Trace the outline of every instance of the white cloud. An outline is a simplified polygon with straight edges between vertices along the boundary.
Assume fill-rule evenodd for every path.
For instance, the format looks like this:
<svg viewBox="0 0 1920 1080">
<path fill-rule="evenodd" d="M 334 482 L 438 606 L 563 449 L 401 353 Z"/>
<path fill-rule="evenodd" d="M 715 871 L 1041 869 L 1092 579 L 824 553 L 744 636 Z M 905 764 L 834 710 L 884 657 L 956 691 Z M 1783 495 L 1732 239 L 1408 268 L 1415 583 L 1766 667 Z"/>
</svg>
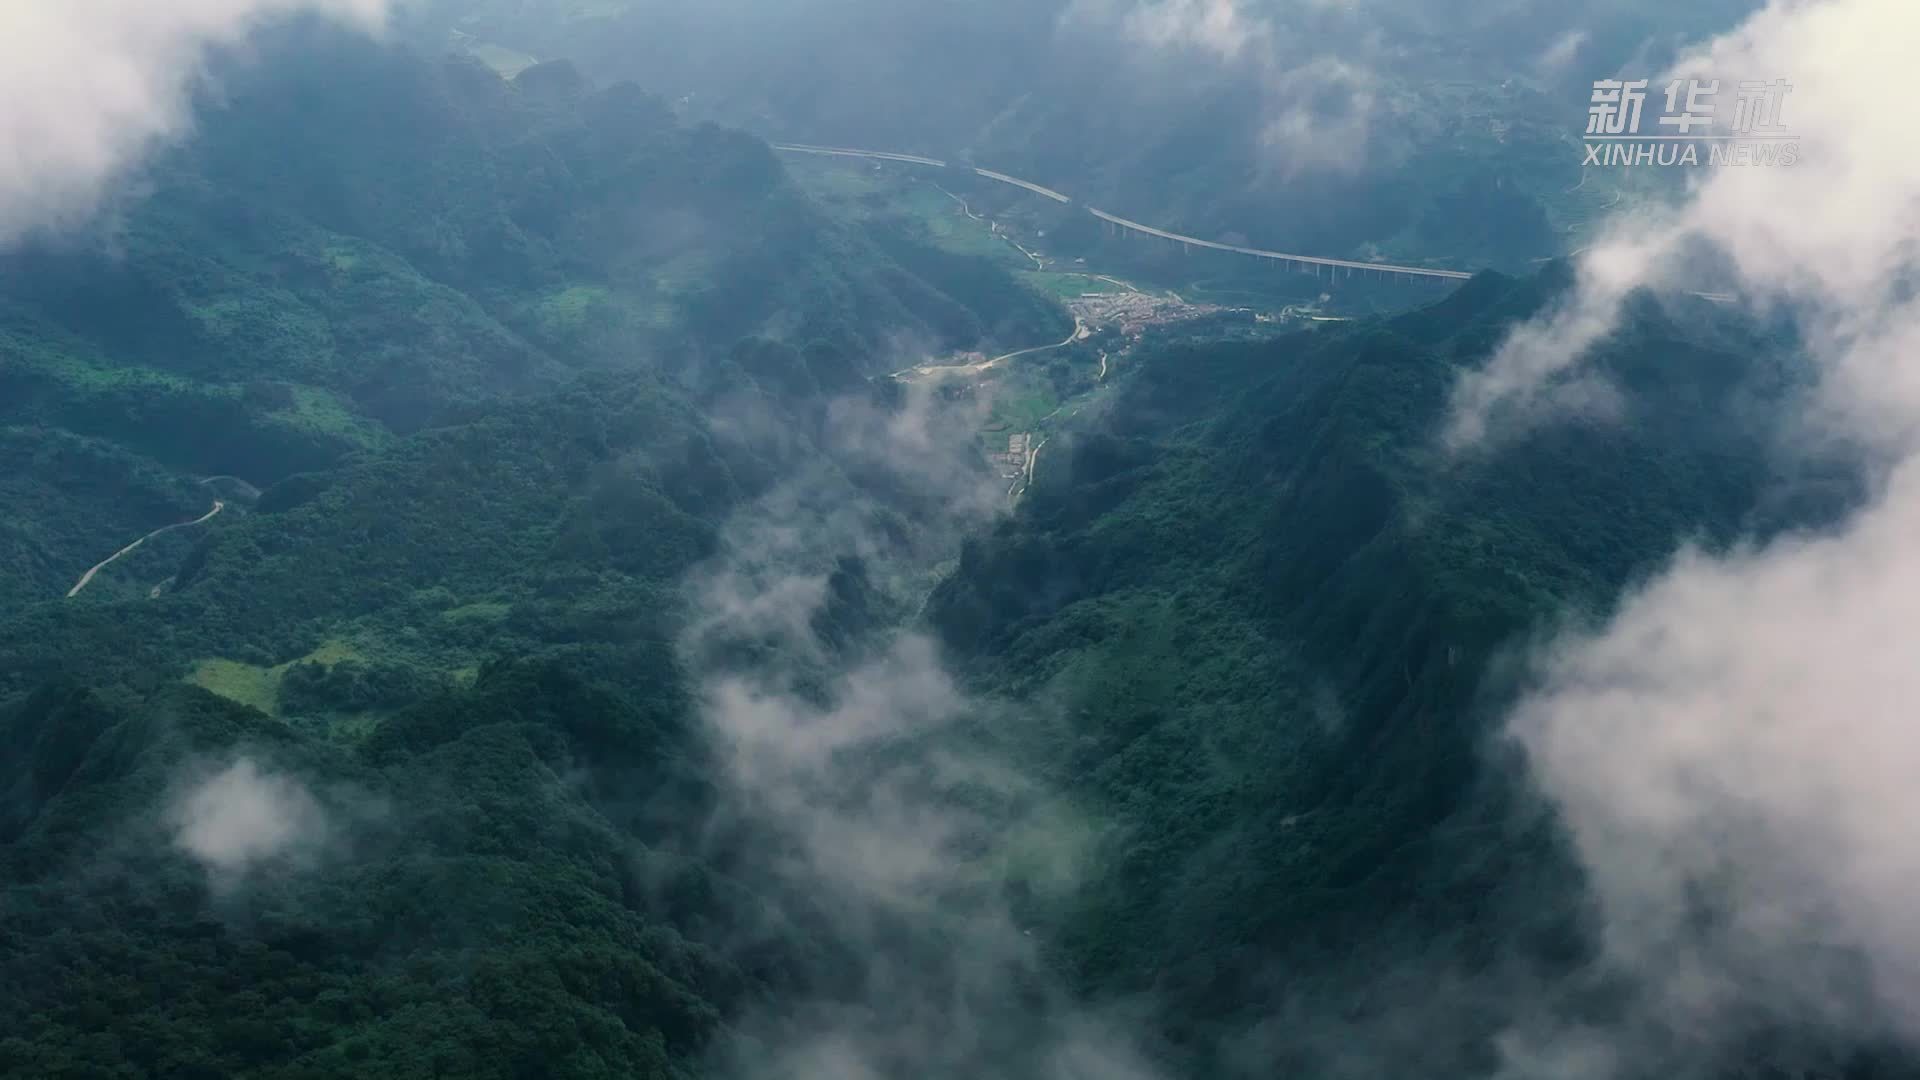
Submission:
<svg viewBox="0 0 1920 1080">
<path fill-rule="evenodd" d="M 1263 111 L 1257 137 L 1264 156 L 1282 177 L 1317 171 L 1352 172 L 1365 165 L 1370 132 L 1379 106 L 1379 80 L 1372 66 L 1380 47 L 1349 0 L 1288 0 L 1255 5 L 1243 0 L 1073 0 L 1062 17 L 1063 28 L 1116 30 L 1133 49 L 1183 65 L 1203 83 L 1227 71 L 1249 81 L 1248 92 L 1259 95 Z"/>
<path fill-rule="evenodd" d="M 190 125 L 190 95 L 209 49 L 242 41 L 253 29 L 274 18 L 313 12 L 371 28 L 383 21 L 386 0 L 12 0 L 0 8 L 0 245 L 36 228 L 69 226 L 84 220 L 107 194 L 116 179 L 158 145 L 182 135 Z"/>
<path fill-rule="evenodd" d="M 1625 300 L 1634 290 L 1663 280 L 1664 267 L 1677 257 L 1676 235 L 1651 214 L 1601 239 L 1579 265 L 1575 287 L 1549 312 L 1514 329 L 1484 366 L 1464 374 L 1454 386 L 1448 422 L 1442 438 L 1448 450 L 1459 453 L 1481 448 L 1552 418 L 1573 415 L 1600 417 L 1617 415 L 1621 403 L 1611 385 L 1578 367 L 1581 358 L 1616 328 Z"/>
<path fill-rule="evenodd" d="M 1837 1023 L 1883 1019 L 1920 1041 L 1920 932 L 1911 928 L 1911 883 L 1919 879 L 1920 736 L 1913 703 L 1920 700 L 1920 564 L 1911 539 L 1920 533 L 1920 462 L 1900 468 L 1885 499 L 1836 536 L 1792 539 L 1724 558 L 1686 551 L 1665 576 L 1631 599 L 1605 632 L 1568 641 L 1544 665 L 1544 683 L 1514 717 L 1514 730 L 1531 754 L 1543 784 L 1562 804 L 1608 915 L 1611 954 L 1637 970 L 1654 972 L 1662 1010 L 1694 1022 L 1759 999 L 1801 1017 Z M 1848 1004 L 1809 965 L 1845 948 L 1863 948 L 1882 1018 L 1822 1015 Z"/>
<path fill-rule="evenodd" d="M 1272 26 L 1264 20 L 1248 16 L 1238 0 L 1149 0 L 1135 7 L 1124 16 L 1124 26 L 1128 34 L 1138 40 L 1154 46 L 1198 47 L 1228 59 L 1235 59 L 1251 45 L 1258 46 L 1267 42 L 1272 33 Z"/>
<path fill-rule="evenodd" d="M 1568 31 L 1555 38 L 1535 60 L 1535 71 L 1545 75 L 1554 75 L 1565 71 L 1589 41 L 1591 36 L 1586 30 L 1577 28 Z"/>
<path fill-rule="evenodd" d="M 1688 549 L 1599 630 L 1563 638 L 1538 661 L 1539 685 L 1517 706 L 1511 724 L 1546 793 L 1559 803 L 1604 915 L 1606 955 L 1646 990 L 1632 1019 L 1651 1039 L 1605 1039 L 1615 1050 L 1584 1067 L 1603 1076 L 1650 1044 L 1681 1055 L 1728 1036 L 1730 1016 L 1776 1015 L 1852 1036 L 1896 1035 L 1920 1046 L 1920 936 L 1908 918 L 1920 847 L 1910 824 L 1920 812 L 1920 623 L 1920 319 L 1912 292 L 1920 246 L 1920 143 L 1908 134 L 1909 59 L 1920 42 L 1920 10 L 1906 0 L 1778 0 L 1746 24 L 1682 60 L 1674 74 L 1735 81 L 1786 78 L 1795 85 L 1783 120 L 1802 137 L 1801 164 L 1792 168 L 1723 168 L 1706 175 L 1676 208 L 1626 224 L 1585 258 L 1574 293 L 1562 306 L 1515 332 L 1484 369 L 1460 380 L 1447 440 L 1460 450 L 1500 437 L 1510 420 L 1537 421 L 1560 388 L 1582 380 L 1585 354 L 1614 328 L 1629 290 L 1687 288 L 1687 251 L 1716 252 L 1754 304 L 1792 306 L 1822 380 L 1817 401 L 1793 433 L 1843 439 L 1864 451 L 1863 468 L 1880 482 L 1869 506 L 1828 535 L 1788 538 L 1722 556 Z M 1545 1061 L 1592 1048 L 1592 1033 L 1514 1041 Z"/>
<path fill-rule="evenodd" d="M 1378 79 L 1371 70 L 1327 55 L 1269 76 L 1267 87 L 1269 110 L 1261 139 L 1272 160 L 1281 163 L 1283 176 L 1321 170 L 1353 172 L 1365 164 L 1379 94 Z"/>
<path fill-rule="evenodd" d="M 1861 347 L 1905 326 L 1902 270 L 1912 264 L 1920 234 L 1920 145 L 1906 131 L 1906 58 L 1920 38 L 1920 10 L 1901 0 L 1778 0 L 1743 26 L 1684 58 L 1675 70 L 1657 78 L 1692 77 L 1721 80 L 1723 113 L 1730 113 L 1735 82 L 1784 78 L 1795 84 L 1782 119 L 1801 139 L 1800 163 L 1793 167 L 1728 167 L 1709 170 L 1678 207 L 1625 219 L 1591 248 L 1580 266 L 1581 283 L 1565 310 L 1520 330 L 1485 369 L 1460 384 L 1449 441 L 1473 444 L 1502 407 L 1518 405 L 1579 364 L 1617 319 L 1619 300 L 1637 286 L 1675 292 L 1692 285 L 1689 252 L 1708 248 L 1729 261 L 1743 288 L 1759 303 L 1789 303 L 1811 314 L 1840 420 L 1870 424 L 1877 435 L 1898 435 L 1920 411 L 1920 376 L 1884 349 Z"/>
<path fill-rule="evenodd" d="M 330 833 L 327 816 L 310 791 L 296 779 L 266 771 L 250 758 L 239 758 L 220 771 L 203 777 L 180 792 L 165 816 L 175 844 L 201 862 L 217 880 L 232 880 L 259 866 L 279 860 L 312 857 L 326 842 Z"/>
</svg>

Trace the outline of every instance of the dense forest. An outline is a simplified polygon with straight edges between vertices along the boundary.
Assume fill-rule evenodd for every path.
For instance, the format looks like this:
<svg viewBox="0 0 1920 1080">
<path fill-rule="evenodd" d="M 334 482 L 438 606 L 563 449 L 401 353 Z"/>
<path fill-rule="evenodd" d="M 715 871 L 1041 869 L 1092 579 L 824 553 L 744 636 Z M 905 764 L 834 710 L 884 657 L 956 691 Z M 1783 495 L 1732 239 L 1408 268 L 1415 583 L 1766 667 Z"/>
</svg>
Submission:
<svg viewBox="0 0 1920 1080">
<path fill-rule="evenodd" d="M 803 380 L 841 389 L 874 372 L 863 366 L 903 341 L 957 349 L 1058 339 L 1071 321 L 988 264 L 928 250 L 910 231 L 880 223 L 880 237 L 826 220 L 790 185 L 764 143 L 714 127 L 680 128 L 659 102 L 628 85 L 593 90 L 563 63 L 531 70 L 509 84 L 471 60 L 436 63 L 311 31 L 268 64 L 237 66 L 200 138 L 152 167 L 152 194 L 131 208 L 113 237 L 38 246 L 0 256 L 0 429 L 64 432 L 43 468 L 9 473 L 9 504 L 26 509 L 5 522 L 6 586 L 48 596 L 79 578 L 95 523 L 133 534 L 186 518 L 203 496 L 161 475 L 234 475 L 257 489 L 340 461 L 504 396 L 550 396 L 591 372 L 639 371 L 696 397 L 724 393 L 744 339 L 764 339 L 804 356 Z M 86 483 L 61 482 L 88 455 Z"/>
<path fill-rule="evenodd" d="M 1690 535 L 1709 547 L 1830 521 L 1862 496 L 1847 471 L 1783 467 L 1753 424 L 1800 393 L 1808 376 L 1784 337 L 1693 299 L 1638 295 L 1598 362 L 1633 404 L 1625 421 L 1559 424 L 1478 456 L 1448 457 L 1435 443 L 1454 378 L 1571 285 L 1563 263 L 1526 278 L 1485 272 L 1436 302 L 1387 318 L 1255 334 L 1251 316 L 1152 332 L 1038 457 L 1017 502 L 981 455 L 979 396 L 886 377 L 915 358 L 1054 343 L 1075 320 L 992 259 L 942 250 L 914 219 L 839 220 L 803 194 L 757 137 L 693 125 L 634 85 L 595 86 L 562 61 L 503 77 L 467 57 L 441 61 L 300 27 L 234 66 L 193 139 L 162 157 L 109 234 L 0 255 L 0 974 L 0 1077 L 227 1078 L 1147 1077 L 1497 1075 L 1519 1017 L 1605 1025 L 1633 988 L 1601 958 L 1577 859 L 1496 729 L 1529 634 L 1556 620 L 1595 619 Z M 1645 1060 L 1652 1076 L 1898 1075 L 1870 1057 L 1761 1015 L 1706 1049 Z M 219 515 L 152 539 L 66 596 L 89 567 L 140 536 L 208 513 Z"/>
<path fill-rule="evenodd" d="M 907 405 L 867 379 L 903 347 L 962 349 L 1057 339 L 1071 320 L 988 261 L 933 251 L 906 221 L 848 227 L 825 218 L 790 185 L 764 143 L 713 127 L 685 128 L 633 86 L 592 88 L 561 63 L 505 80 L 467 59 L 434 62 L 303 26 L 232 66 L 197 138 L 153 165 L 150 191 L 101 237 L 32 245 L 0 261 L 6 521 L 0 566 L 0 701 L 5 717 L 0 1073 L 9 1076 L 684 1076 L 753 998 L 835 976 L 798 887 L 770 900 L 726 868 L 749 867 L 746 825 L 721 826 L 714 750 L 696 726 L 674 641 L 685 625 L 684 578 L 719 549 L 724 523 L 805 461 L 824 462 L 836 497 L 853 499 L 871 456 L 836 464 L 813 443 L 852 437 Z M 227 507 L 203 527 L 157 536 L 64 599 L 87 566 L 148 531 L 199 518 L 216 499 Z M 191 789 L 236 815 L 195 845 Z M 835 609 L 847 634 L 872 620 L 853 602 Z"/>
<path fill-rule="evenodd" d="M 1303 1075 L 1385 1075 L 1416 1059 L 1439 1075 L 1485 1075 L 1499 1069 L 1493 1041 L 1522 1005 L 1607 1015 L 1593 962 L 1594 928 L 1580 908 L 1580 881 L 1551 817 L 1496 736 L 1530 634 L 1563 621 L 1592 622 L 1688 534 L 1710 547 L 1831 520 L 1860 495 L 1843 470 L 1783 469 L 1753 421 L 1784 405 L 1803 376 L 1796 360 L 1750 328 L 1722 323 L 1698 300 L 1671 314 L 1649 296 L 1600 362 L 1639 410 L 1628 420 L 1554 426 L 1480 458 L 1449 458 L 1434 440 L 1455 373 L 1567 285 L 1562 267 L 1530 280 L 1483 275 L 1438 305 L 1368 325 L 1256 344 L 1169 342 L 1105 415 L 1044 463 L 1023 512 L 970 542 L 925 612 L 977 686 L 1049 701 L 1061 720 L 1044 731 L 1000 735 L 1115 826 L 1098 879 L 1048 916 L 1076 983 L 1092 993 L 1144 995 L 1160 1003 L 1167 1051 L 1191 1075 L 1223 1075 L 1244 1064 L 1234 1033 L 1260 1029 L 1255 1060 Z"/>
</svg>

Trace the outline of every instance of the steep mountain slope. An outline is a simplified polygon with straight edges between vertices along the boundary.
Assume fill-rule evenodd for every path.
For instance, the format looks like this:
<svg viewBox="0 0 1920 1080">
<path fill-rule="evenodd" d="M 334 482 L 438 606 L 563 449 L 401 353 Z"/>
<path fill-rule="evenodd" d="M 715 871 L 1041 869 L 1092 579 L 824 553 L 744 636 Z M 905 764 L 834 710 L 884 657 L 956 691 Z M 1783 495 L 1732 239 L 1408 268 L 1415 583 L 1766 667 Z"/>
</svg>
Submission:
<svg viewBox="0 0 1920 1080">
<path fill-rule="evenodd" d="M 495 670 L 476 691 L 436 706 L 460 714 L 462 729 L 437 735 L 431 709 L 394 723 L 377 763 L 298 735 L 273 719 L 190 688 L 166 692 L 127 712 L 84 690 L 50 685 L 7 717 L 9 799 L 0 857 L 9 885 L 0 901 L 9 930 L 0 951 L 7 975 L 0 1073 L 11 1076 L 682 1076 L 681 1060 L 716 1030 L 719 1012 L 758 979 L 743 964 L 667 931 L 634 895 L 622 867 L 635 850 L 558 773 L 575 769 L 575 755 L 612 763 L 625 751 L 650 760 L 648 779 L 665 793 L 676 770 L 650 717 L 629 704 L 537 670 Z M 201 867 L 176 855 L 162 807 L 181 777 L 199 771 L 254 795 L 294 791 L 341 833 L 308 835 L 294 862 L 220 880 L 210 901 Z M 282 787 L 293 773 L 314 790 Z"/>
<path fill-rule="evenodd" d="M 1684 305 L 1680 323 L 1648 299 L 1602 363 L 1632 402 L 1621 421 L 1553 425 L 1490 455 L 1449 461 L 1435 441 L 1453 374 L 1496 341 L 1502 325 L 1538 309 L 1558 289 L 1552 278 L 1515 282 L 1487 274 L 1436 307 L 1376 325 L 1296 336 L 1274 345 L 1177 345 L 1152 356 L 1106 415 L 1044 459 L 1020 516 L 970 545 L 927 609 L 978 687 L 1050 705 L 1060 724 L 999 735 L 1112 821 L 1102 870 L 1075 903 L 1034 915 L 1057 933 L 1062 962 L 1086 992 L 1160 1003 L 1166 1056 L 1197 1076 L 1232 1071 L 1237 1053 L 1305 1075 L 1379 1075 L 1417 1059 L 1434 1075 L 1477 1075 L 1497 1067 L 1492 1038 L 1524 1011 L 1576 1007 L 1591 940 L 1572 863 L 1489 726 L 1512 686 L 1502 658 L 1559 619 L 1595 616 L 1689 535 L 1710 545 L 1834 516 L 1853 494 L 1844 479 L 1776 474 L 1759 419 L 1792 392 L 1796 370 L 1777 346 L 1747 331 L 1719 331 L 1702 305 Z"/>
<path fill-rule="evenodd" d="M 773 895 L 743 849 L 753 830 L 720 820 L 712 745 L 697 727 L 674 646 L 686 618 L 682 584 L 741 506 L 801 466 L 848 499 L 861 482 L 820 447 L 850 422 L 838 398 L 885 417 L 903 405 L 864 376 L 900 366 L 899 354 L 1058 340 L 1071 321 L 989 262 L 934 253 L 892 222 L 881 237 L 828 220 L 791 186 L 763 143 L 715 128 L 684 129 L 631 86 L 597 91 L 555 65 L 508 83 L 471 63 L 432 64 L 302 28 L 227 67 L 198 137 L 162 161 L 101 243 L 50 239 L 0 260 L 0 442 L 8 518 L 0 528 L 0 914 L 0 1076 L 687 1076 L 750 1001 L 848 967 L 808 943 L 822 923 L 797 889 Z M 199 517 L 216 498 L 229 510 L 200 527 L 162 535 L 64 599 L 83 569 L 152 529 Z M 863 623 L 858 569 L 848 568 L 839 626 Z"/>
<path fill-rule="evenodd" d="M 757 335 L 848 360 L 902 347 L 942 350 L 1055 341 L 1070 325 L 1064 314 L 981 260 L 957 259 L 911 271 L 887 252 L 920 253 L 919 239 L 888 234 L 886 244 L 827 220 L 790 184 L 764 143 L 714 127 L 680 128 L 659 103 L 628 86 L 594 90 L 561 64 L 532 70 L 510 84 L 470 61 L 430 62 L 308 29 L 264 46 L 257 62 L 230 64 L 198 138 L 152 168 L 149 193 L 127 207 L 100 242 L 50 241 L 0 258 L 0 428 L 51 428 L 114 445 L 140 474 L 174 473 L 176 493 L 208 475 L 234 475 L 260 488 L 449 418 L 451 411 L 502 396 L 552 393 L 586 370 L 644 371 L 697 395 L 723 387 L 736 342 Z M 29 473 L 22 496 L 52 517 L 16 530 L 0 572 L 0 594 L 58 596 L 93 562 L 201 501 L 181 495 L 136 517 L 87 496 L 87 483 L 53 489 Z M 842 382 L 886 365 L 868 358 L 870 367 L 827 372 Z M 118 526 L 104 538 L 86 527 L 94 520 Z"/>
</svg>

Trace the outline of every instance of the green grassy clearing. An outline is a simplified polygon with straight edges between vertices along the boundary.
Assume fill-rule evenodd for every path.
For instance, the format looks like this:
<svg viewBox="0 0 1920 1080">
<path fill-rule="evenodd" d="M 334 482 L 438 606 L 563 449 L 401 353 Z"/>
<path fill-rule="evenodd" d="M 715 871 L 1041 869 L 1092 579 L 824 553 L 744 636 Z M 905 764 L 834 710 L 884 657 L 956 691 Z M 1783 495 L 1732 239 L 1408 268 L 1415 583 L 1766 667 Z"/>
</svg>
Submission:
<svg viewBox="0 0 1920 1080">
<path fill-rule="evenodd" d="M 345 661 L 365 660 L 365 653 L 347 641 L 333 640 L 325 643 L 307 655 L 274 667 L 263 667 L 226 659 L 214 658 L 200 660 L 185 681 L 234 702 L 254 708 L 270 716 L 278 717 L 280 685 L 287 672 L 300 663 L 317 663 L 329 668 Z"/>
</svg>

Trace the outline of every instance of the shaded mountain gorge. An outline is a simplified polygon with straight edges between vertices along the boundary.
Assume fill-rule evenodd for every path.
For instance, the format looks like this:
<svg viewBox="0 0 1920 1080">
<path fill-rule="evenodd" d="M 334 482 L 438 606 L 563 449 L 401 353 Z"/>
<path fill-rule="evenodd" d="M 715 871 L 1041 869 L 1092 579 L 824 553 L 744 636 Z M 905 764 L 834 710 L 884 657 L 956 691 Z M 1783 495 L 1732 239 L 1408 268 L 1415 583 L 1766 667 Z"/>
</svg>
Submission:
<svg viewBox="0 0 1920 1080">
<path fill-rule="evenodd" d="M 886 419 L 918 406 L 884 377 L 908 346 L 947 351 L 1056 341 L 1071 320 L 990 262 L 937 252 L 904 221 L 851 226 L 820 215 L 757 139 L 712 126 L 682 127 L 656 99 L 549 63 L 507 81 L 465 59 L 440 64 L 303 29 L 232 69 L 197 138 L 161 161 L 107 243 L 47 242 L 0 266 L 0 1048 L 0 1076 L 659 1078 L 718 1074 L 746 1019 L 808 1000 L 858 1001 L 868 942 L 782 866 L 779 831 L 728 808 L 728 777 L 684 653 L 689 575 L 720 550 L 731 519 L 799 474 L 871 515 L 867 547 L 834 553 L 830 613 L 813 624 L 825 656 L 856 656 L 902 629 L 928 632 L 984 711 L 957 733 L 979 752 L 1017 761 L 1102 826 L 1082 887 L 1063 893 L 994 881 L 1072 999 L 1090 1008 L 1152 1002 L 1141 1041 L 1167 1076 L 1347 1075 L 1354 1043 L 1438 1077 L 1491 1075 L 1503 1002 L 1462 993 L 1391 1022 L 1431 985 L 1517 969 L 1537 975 L 1545 1007 L 1604 1019 L 1621 989 L 1591 969 L 1593 933 L 1566 845 L 1493 736 L 1513 644 L 1568 610 L 1593 617 L 1688 535 L 1712 544 L 1829 519 L 1857 495 L 1843 474 L 1778 473 L 1753 421 L 1798 391 L 1801 374 L 1775 334 L 1725 323 L 1707 304 L 1640 302 L 1601 360 L 1632 403 L 1622 423 L 1553 425 L 1479 458 L 1449 461 L 1433 450 L 1452 377 L 1567 285 L 1563 266 L 1524 280 L 1485 273 L 1434 306 L 1393 318 L 1254 342 L 1171 336 L 1142 350 L 1109 400 L 1049 448 L 1019 509 L 968 537 L 836 437 L 846 402 Z M 272 871 L 229 881 L 177 844 L 179 791 L 236 760 L 299 781 L 331 829 Z M 198 516 L 220 495 L 234 506 L 199 532 L 170 534 L 62 600 L 86 567 L 147 530 Z M 1829 1060 L 1833 1050 L 1773 1034 L 1725 1074 Z M 940 930 L 904 927 L 903 948 L 939 955 Z"/>
</svg>

